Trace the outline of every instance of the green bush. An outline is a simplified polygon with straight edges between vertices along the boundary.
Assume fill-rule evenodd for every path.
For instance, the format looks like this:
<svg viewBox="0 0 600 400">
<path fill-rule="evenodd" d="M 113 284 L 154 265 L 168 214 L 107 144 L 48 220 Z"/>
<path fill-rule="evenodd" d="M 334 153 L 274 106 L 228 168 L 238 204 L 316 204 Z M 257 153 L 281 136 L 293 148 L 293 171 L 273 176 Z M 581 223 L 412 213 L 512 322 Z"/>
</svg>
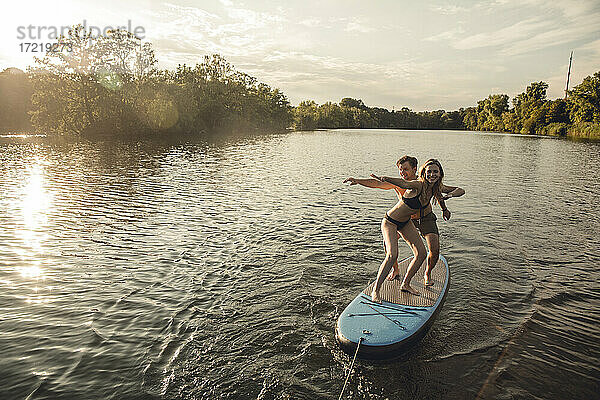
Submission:
<svg viewBox="0 0 600 400">
<path fill-rule="evenodd" d="M 600 124 L 595 124 L 591 122 L 580 122 L 568 126 L 567 133 L 567 137 L 579 138 L 600 139 Z"/>
</svg>

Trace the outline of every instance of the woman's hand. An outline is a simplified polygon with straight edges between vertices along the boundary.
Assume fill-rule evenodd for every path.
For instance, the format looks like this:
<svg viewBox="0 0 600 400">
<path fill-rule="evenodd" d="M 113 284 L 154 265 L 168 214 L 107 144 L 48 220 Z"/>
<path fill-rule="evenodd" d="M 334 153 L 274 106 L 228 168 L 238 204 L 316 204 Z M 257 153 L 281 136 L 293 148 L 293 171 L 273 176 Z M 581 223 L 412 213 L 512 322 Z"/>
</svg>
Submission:
<svg viewBox="0 0 600 400">
<path fill-rule="evenodd" d="M 357 183 L 355 178 L 351 177 L 350 177 L 346 179 L 342 182 L 345 183 L 349 182 L 351 186 L 352 185 L 356 185 Z"/>
</svg>

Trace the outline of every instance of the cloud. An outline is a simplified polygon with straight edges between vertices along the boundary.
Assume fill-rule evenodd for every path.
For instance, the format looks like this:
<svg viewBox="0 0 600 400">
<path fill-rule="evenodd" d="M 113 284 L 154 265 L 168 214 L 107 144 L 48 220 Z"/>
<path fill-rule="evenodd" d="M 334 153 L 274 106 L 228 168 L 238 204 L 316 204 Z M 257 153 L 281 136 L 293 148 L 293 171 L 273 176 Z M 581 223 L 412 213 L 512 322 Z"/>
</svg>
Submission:
<svg viewBox="0 0 600 400">
<path fill-rule="evenodd" d="M 497 13 L 507 9 L 513 10 L 516 9 L 534 9 L 542 12 L 546 14 L 553 12 L 557 12 L 568 18 L 581 15 L 597 12 L 600 8 L 600 3 L 596 0 L 563 0 L 559 1 L 537 0 L 484 0 L 476 4 L 473 8 L 486 13 Z"/>
<path fill-rule="evenodd" d="M 472 91 L 468 84 L 473 79 L 467 70 L 460 75 L 450 78 L 436 73 L 436 68 L 441 64 L 439 60 L 418 61 L 413 59 L 386 63 L 352 62 L 340 57 L 325 56 L 308 53 L 278 51 L 260 60 L 249 58 L 235 62 L 237 68 L 254 76 L 274 87 L 282 89 L 289 97 L 292 104 L 298 104 L 301 100 L 311 99 L 321 104 L 327 101 L 337 101 L 344 97 L 362 98 L 368 105 L 389 108 L 406 106 L 417 109 L 427 109 L 431 107 L 450 109 L 456 104 L 464 103 L 461 99 Z M 482 63 L 482 68 L 489 72 L 489 65 Z M 457 65 L 452 67 L 461 71 L 461 66 Z"/>
<path fill-rule="evenodd" d="M 310 28 L 314 28 L 319 27 L 323 25 L 323 20 L 319 18 L 313 17 L 298 21 L 298 24 Z"/>
<path fill-rule="evenodd" d="M 538 51 L 545 48 L 556 46 L 567 43 L 578 41 L 595 34 L 596 38 L 600 33 L 600 24 L 597 23 L 600 21 L 600 13 L 583 15 L 574 18 L 569 24 L 560 25 L 556 28 L 548 30 L 535 34 L 528 38 L 511 43 L 504 48 L 501 53 L 509 56 Z"/>
<path fill-rule="evenodd" d="M 552 25 L 552 21 L 545 20 L 539 17 L 534 17 L 496 31 L 476 34 L 460 40 L 454 44 L 455 49 L 467 50 L 485 47 L 511 44 L 518 40 L 530 37 L 535 32 Z"/>
<path fill-rule="evenodd" d="M 430 37 L 425 38 L 422 40 L 433 42 L 453 42 L 457 41 L 460 36 L 465 33 L 465 29 L 460 26 L 452 29 Z"/>
<path fill-rule="evenodd" d="M 277 35 L 273 35 L 286 20 L 284 17 L 241 8 L 233 8 L 231 2 L 224 0 L 220 2 L 226 7 L 214 12 L 208 12 L 200 8 L 183 6 L 169 3 L 165 3 L 165 8 L 159 12 L 150 12 L 153 22 L 150 40 L 155 44 L 158 53 L 169 56 L 159 59 L 164 60 L 180 59 L 178 56 L 170 53 L 179 52 L 190 54 L 220 53 L 228 57 L 255 55 L 261 55 L 272 50 L 275 46 Z M 171 64 L 168 60 L 164 63 Z"/>
<path fill-rule="evenodd" d="M 345 32 L 367 33 L 376 32 L 380 27 L 376 28 L 369 26 L 369 21 L 364 18 L 358 17 L 341 17 L 324 19 L 316 17 L 310 17 L 296 22 L 299 26 L 315 29 L 319 28 L 322 29 L 332 29 L 336 30 L 342 27 Z"/>
<path fill-rule="evenodd" d="M 226 10 L 229 18 L 236 22 L 229 24 L 223 24 L 223 32 L 228 32 L 230 29 L 238 32 L 242 31 L 246 32 L 262 28 L 271 28 L 275 24 L 284 23 L 288 20 L 281 16 L 267 13 L 254 11 L 249 9 L 235 8 L 227 8 Z"/>
<path fill-rule="evenodd" d="M 369 105 L 382 107 L 405 106 L 415 109 L 445 108 L 449 110 L 472 105 L 489 94 L 490 90 L 512 94 L 511 90 L 522 91 L 526 82 L 552 79 L 551 90 L 555 85 L 559 93 L 564 85 L 564 65 L 554 66 L 561 56 L 554 53 L 572 44 L 576 48 L 573 79 L 580 81 L 576 74 L 587 76 L 592 68 L 597 69 L 600 31 L 595 22 L 600 20 L 597 8 L 591 1 L 576 2 L 569 0 L 559 5 L 538 0 L 520 0 L 482 1 L 469 9 L 457 6 L 425 5 L 403 8 L 411 22 L 401 24 L 382 17 L 384 7 L 369 14 L 352 13 L 344 9 L 312 15 L 294 8 L 260 10 L 251 3 L 244 4 L 227 0 L 212 1 L 206 10 L 174 4 L 179 0 L 171 0 L 152 12 L 153 36 L 148 38 L 155 46 L 162 67 L 170 68 L 179 63 L 199 62 L 204 54 L 220 53 L 238 69 L 284 91 L 293 103 L 309 98 L 318 102 L 335 101 L 347 96 L 361 98 Z M 398 35 L 399 28 L 407 31 L 405 35 Z M 427 19 L 418 19 L 430 11 Z M 393 29 L 393 35 L 385 33 L 389 29 Z M 458 15 L 466 21 L 457 22 Z"/>
<path fill-rule="evenodd" d="M 600 55 L 600 39 L 598 39 L 593 41 L 589 42 L 584 45 L 578 47 L 577 50 L 592 55 L 596 56 Z"/>
<path fill-rule="evenodd" d="M 467 8 L 454 5 L 432 5 L 428 8 L 434 12 L 445 15 L 454 15 L 467 12 L 468 10 Z"/>
<path fill-rule="evenodd" d="M 353 18 L 346 22 L 345 32 L 349 32 L 368 33 L 376 31 L 376 29 L 368 26 L 367 27 L 366 22 L 359 18 Z"/>
<path fill-rule="evenodd" d="M 407 79 L 410 75 L 411 66 L 412 62 L 379 64 L 375 63 L 352 62 L 338 57 L 324 56 L 298 52 L 289 52 L 277 51 L 272 54 L 265 56 L 261 65 L 268 66 L 268 68 L 280 70 L 280 67 L 287 66 L 292 69 L 299 69 L 303 71 L 314 71 L 329 76 L 336 75 L 344 79 L 359 79 L 364 78 L 368 80 L 372 77 L 400 80 Z"/>
<path fill-rule="evenodd" d="M 463 37 L 465 30 L 461 26 L 424 39 L 431 42 L 448 42 L 451 47 L 460 50 L 470 50 L 494 47 L 499 47 L 498 54 L 502 56 L 513 56 L 535 51 L 583 39 L 592 35 L 600 36 L 600 3 L 596 0 L 565 0 L 557 2 L 548 2 L 544 0 L 497 0 L 477 3 L 473 8 L 477 14 L 481 12 L 502 15 L 506 12 L 521 9 L 523 15 L 533 15 L 533 16 L 504 27 L 486 32 L 482 32 Z M 431 8 L 440 12 L 452 13 L 453 6 L 432 6 Z M 495 22 L 496 18 L 491 21 Z"/>
<path fill-rule="evenodd" d="M 600 39 L 596 39 L 574 49 L 573 58 L 573 63 L 571 73 L 569 89 L 571 89 L 581 83 L 584 78 L 597 72 L 600 71 L 600 66 L 597 61 L 600 57 Z M 548 97 L 563 97 L 566 81 L 566 77 L 568 66 L 568 54 L 565 54 L 564 63 L 555 69 L 555 74 L 545 79 L 549 84 Z"/>
</svg>

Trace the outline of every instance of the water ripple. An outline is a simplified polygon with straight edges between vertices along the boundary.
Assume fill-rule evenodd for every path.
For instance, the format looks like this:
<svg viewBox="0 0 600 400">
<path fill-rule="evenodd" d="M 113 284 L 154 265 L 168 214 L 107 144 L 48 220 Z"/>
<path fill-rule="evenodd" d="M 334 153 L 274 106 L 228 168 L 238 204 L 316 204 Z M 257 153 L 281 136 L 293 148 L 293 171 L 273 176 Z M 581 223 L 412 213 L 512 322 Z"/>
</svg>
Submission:
<svg viewBox="0 0 600 400">
<path fill-rule="evenodd" d="M 366 177 L 370 173 L 395 174 L 395 159 L 406 149 L 422 160 L 433 156 L 443 161 L 447 183 L 463 186 L 468 195 L 447 202 L 454 215 L 448 223 L 438 218 L 442 251 L 451 264 L 452 284 L 445 306 L 423 342 L 404 357 L 385 364 L 357 363 L 346 396 L 363 399 L 406 398 L 595 398 L 600 380 L 600 292 L 598 288 L 600 185 L 588 166 L 600 164 L 598 145 L 512 136 L 434 132 L 348 130 L 224 139 L 218 142 L 146 143 L 133 142 L 58 144 L 44 138 L 0 140 L 0 244 L 0 352 L 4 373 L 0 389 L 0 398 L 58 399 L 87 398 L 169 399 L 174 398 L 296 399 L 337 398 L 350 360 L 336 345 L 333 334 L 335 321 L 348 302 L 374 277 L 383 256 L 380 228 L 381 218 L 396 200 L 393 192 L 341 185 L 347 176 Z M 400 246 L 401 257 L 410 255 L 407 246 Z"/>
</svg>

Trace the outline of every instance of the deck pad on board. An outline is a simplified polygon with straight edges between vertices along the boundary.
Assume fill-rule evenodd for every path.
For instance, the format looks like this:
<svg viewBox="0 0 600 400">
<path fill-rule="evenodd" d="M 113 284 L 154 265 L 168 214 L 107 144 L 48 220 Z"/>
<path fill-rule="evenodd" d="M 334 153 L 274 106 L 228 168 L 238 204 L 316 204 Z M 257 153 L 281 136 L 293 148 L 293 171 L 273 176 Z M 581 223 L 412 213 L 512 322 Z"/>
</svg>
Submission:
<svg viewBox="0 0 600 400">
<path fill-rule="evenodd" d="M 446 279 L 446 269 L 443 260 L 439 259 L 431 274 L 433 286 L 424 286 L 423 277 L 426 260 L 411 281 L 411 286 L 421 294 L 417 296 L 400 290 L 402 276 L 404 276 L 412 258 L 409 258 L 399 262 L 400 273 L 398 278 L 391 281 L 386 278 L 382 286 L 380 294 L 380 298 L 385 301 L 396 304 L 411 306 L 433 306 L 440 295 L 445 285 Z M 362 292 L 370 297 L 375 282 L 373 282 Z"/>
</svg>

